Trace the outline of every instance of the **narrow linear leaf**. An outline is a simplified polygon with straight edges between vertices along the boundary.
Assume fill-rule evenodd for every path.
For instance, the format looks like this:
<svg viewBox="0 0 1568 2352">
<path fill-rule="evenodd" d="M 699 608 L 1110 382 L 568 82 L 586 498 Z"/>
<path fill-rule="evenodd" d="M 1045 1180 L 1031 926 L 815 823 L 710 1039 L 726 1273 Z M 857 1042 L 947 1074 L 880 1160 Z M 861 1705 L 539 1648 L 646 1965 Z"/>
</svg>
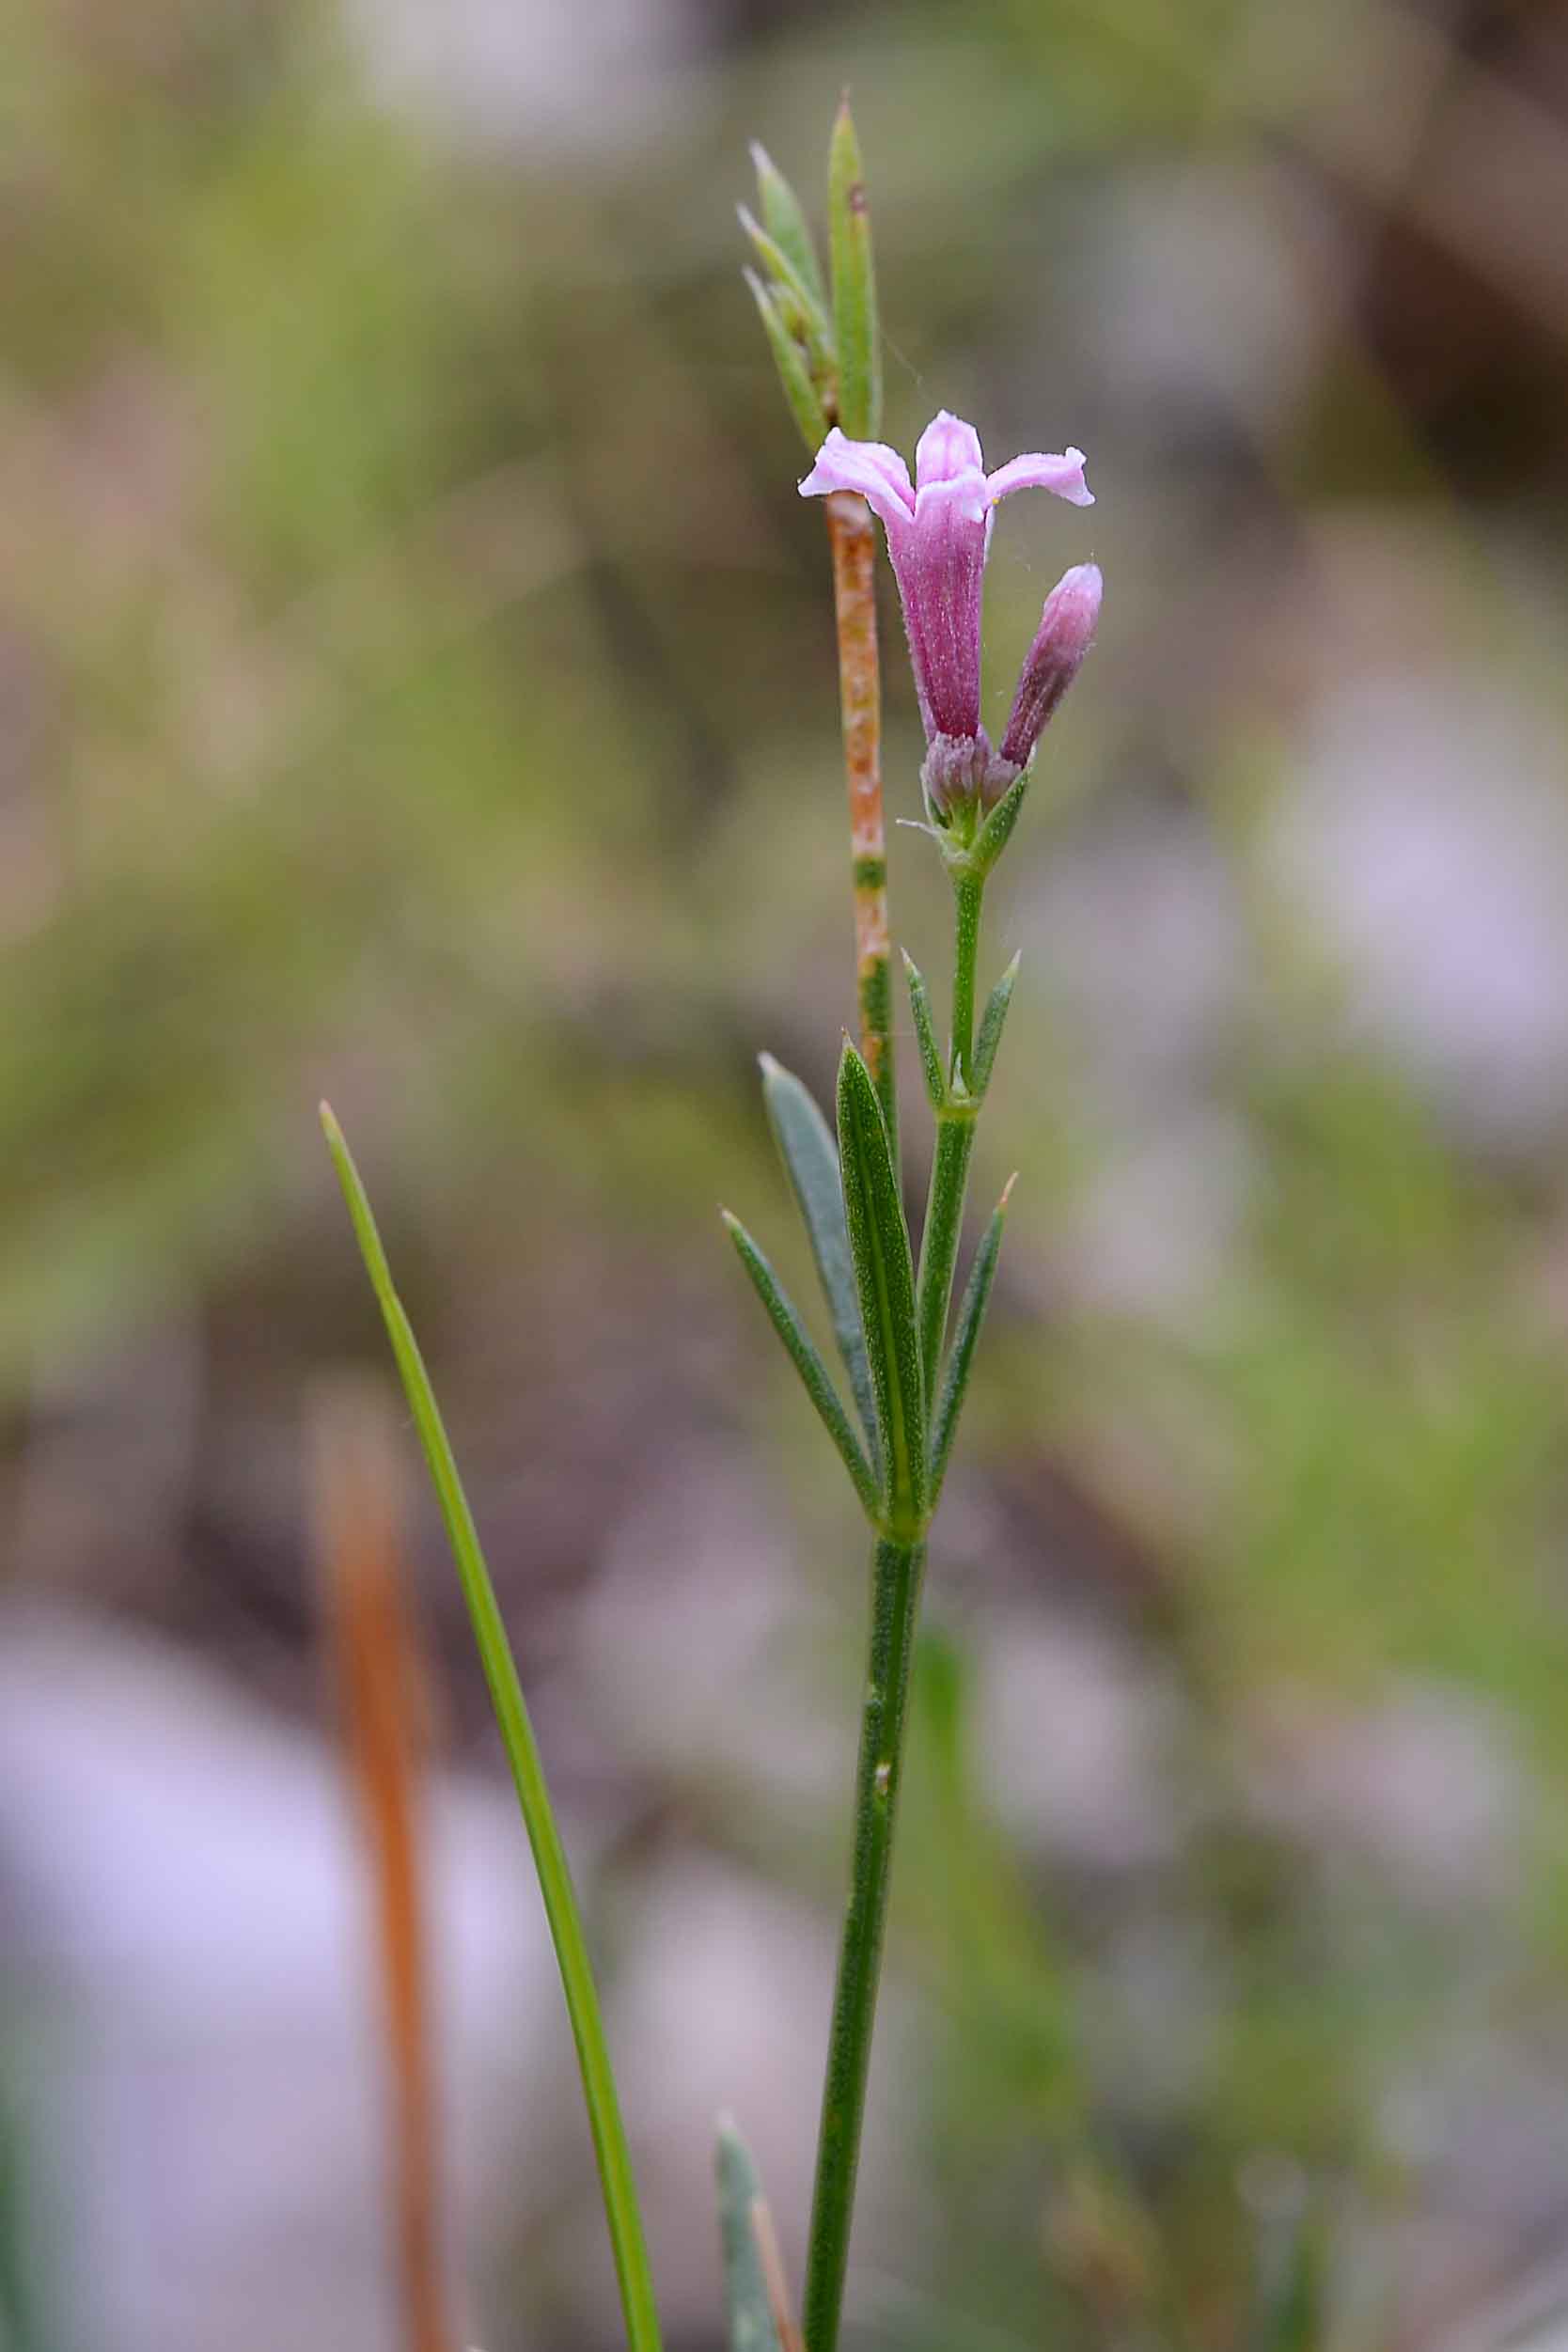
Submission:
<svg viewBox="0 0 1568 2352">
<path fill-rule="evenodd" d="M 659 2352 L 659 2329 L 639 2205 L 581 1918 L 535 1737 L 499 1607 L 448 1438 L 411 1324 L 395 1289 L 370 1204 L 344 1137 L 328 1105 L 321 1105 L 321 1122 L 429 1466 L 456 1564 L 530 1844 L 575 2042 L 631 2352 Z"/>
<path fill-rule="evenodd" d="M 737 216 L 757 256 L 774 282 L 771 290 L 784 327 L 807 345 L 813 375 L 820 369 L 831 370 L 833 364 L 832 327 L 821 297 L 814 296 L 783 249 L 773 239 L 744 205 L 737 205 Z"/>
<path fill-rule="evenodd" d="M 772 2297 L 754 2223 L 754 2215 L 762 2203 L 762 2189 L 754 2161 L 729 2118 L 719 2119 L 715 2149 L 715 2170 L 730 2352 L 786 2352 L 774 2313 Z"/>
<path fill-rule="evenodd" d="M 982 1095 L 988 1086 L 998 1050 L 1021 963 L 1020 950 L 1013 958 L 992 992 L 982 1016 L 973 1059 L 974 1092 Z"/>
<path fill-rule="evenodd" d="M 969 863 L 982 877 L 991 870 L 1006 847 L 1022 809 L 1030 779 L 1030 771 L 1027 769 L 1015 780 L 986 818 L 969 852 Z"/>
<path fill-rule="evenodd" d="M 961 1305 L 954 1338 L 945 1372 L 932 1431 L 931 1471 L 932 1510 L 940 1497 L 959 1416 L 968 1384 L 976 1344 L 984 1317 L 996 1267 L 1007 1209 L 1015 1178 L 1010 1178 L 980 1245 Z"/>
<path fill-rule="evenodd" d="M 745 1227 L 728 1210 L 721 1212 L 736 1250 L 812 1403 L 835 1444 L 868 1514 L 876 1521 L 880 1503 L 879 1484 L 860 1445 L 820 1356 L 770 1264 Z"/>
<path fill-rule="evenodd" d="M 903 951 L 903 959 L 912 1004 L 920 1060 L 928 1094 L 933 1109 L 939 1113 L 947 1106 L 947 1088 L 941 1055 L 937 1044 L 933 1010 L 928 988 L 921 974 L 907 951 Z"/>
<path fill-rule="evenodd" d="M 948 1115 L 938 1121 L 917 1278 L 917 1302 L 928 1412 L 935 1409 L 955 1269 L 959 1249 L 976 1129 L 975 1117 Z M 953 1093 L 956 1099 L 964 1092 L 962 1075 L 955 1075 Z"/>
<path fill-rule="evenodd" d="M 870 219 L 859 144 L 846 95 L 839 109 L 832 133 L 829 162 L 829 237 L 835 343 L 839 368 L 839 423 L 851 439 L 875 439 L 880 431 L 882 398 L 880 338 Z"/>
<path fill-rule="evenodd" d="M 767 289 L 754 271 L 747 269 L 742 272 L 756 302 L 771 347 L 784 395 L 809 450 L 815 456 L 828 430 L 826 413 L 809 372 L 803 349 L 789 333 Z"/>
<path fill-rule="evenodd" d="M 875 1403 L 867 1353 L 857 1288 L 847 1231 L 838 1151 L 826 1121 L 809 1090 L 768 1054 L 760 1056 L 765 1109 L 806 1228 L 840 1355 L 844 1364 L 874 1469 L 880 1474 L 880 1453 Z"/>
<path fill-rule="evenodd" d="M 902 1202 L 875 1086 L 862 1058 L 846 1040 L 840 1063 L 838 1095 L 839 1137 L 846 1218 L 882 1438 L 888 1507 L 899 1531 L 919 1531 L 927 1516 L 926 1419 L 912 1255 Z"/>
<path fill-rule="evenodd" d="M 760 142 L 751 142 L 750 152 L 757 177 L 758 197 L 762 223 L 771 238 L 786 256 L 825 316 L 826 295 L 814 239 L 793 188 Z"/>
</svg>

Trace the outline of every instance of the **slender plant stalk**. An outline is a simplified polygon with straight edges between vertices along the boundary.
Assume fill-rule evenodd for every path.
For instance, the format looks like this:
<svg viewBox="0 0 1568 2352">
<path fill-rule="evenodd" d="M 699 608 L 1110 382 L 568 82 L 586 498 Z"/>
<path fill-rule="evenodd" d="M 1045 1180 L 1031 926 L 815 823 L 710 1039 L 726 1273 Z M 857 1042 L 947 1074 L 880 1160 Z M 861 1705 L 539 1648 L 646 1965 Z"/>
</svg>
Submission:
<svg viewBox="0 0 1568 2352">
<path fill-rule="evenodd" d="M 972 1086 L 977 964 L 985 876 L 963 867 L 954 869 L 955 919 L 955 963 L 953 991 L 952 1049 L 954 1065 L 967 1086 Z"/>
<path fill-rule="evenodd" d="M 883 1947 L 910 1675 L 925 1551 L 923 1544 L 907 1544 L 881 1536 L 872 1560 L 870 1662 L 856 1776 L 851 1889 L 841 1939 L 819 2137 L 804 2306 L 804 2329 L 808 2352 L 835 2352 L 839 2333 Z"/>
<path fill-rule="evenodd" d="M 973 1082 L 976 979 L 984 878 L 961 868 L 954 872 L 955 928 L 953 1014 L 949 1072 L 964 1080 L 964 1095 L 938 1109 L 926 1216 L 921 1240 L 917 1299 L 928 1409 L 933 1411 L 940 1389 L 941 1369 L 979 1107 L 966 1091 Z"/>
<path fill-rule="evenodd" d="M 659 2328 L 638 2199 L 584 1931 L 541 1759 L 498 1604 L 444 1424 L 411 1324 L 396 1292 L 371 1209 L 345 1139 L 329 1107 L 321 1105 L 322 1124 L 429 1466 L 461 1580 L 532 1851 L 576 2046 L 631 2352 L 661 2352 Z"/>
<path fill-rule="evenodd" d="M 891 1035 L 892 993 L 886 888 L 886 834 L 880 759 L 881 698 L 874 585 L 876 542 L 870 510 L 859 495 L 836 492 L 824 501 L 833 565 L 845 764 L 850 814 L 860 1049 L 874 1082 L 897 1164 L 896 1077 Z"/>
</svg>

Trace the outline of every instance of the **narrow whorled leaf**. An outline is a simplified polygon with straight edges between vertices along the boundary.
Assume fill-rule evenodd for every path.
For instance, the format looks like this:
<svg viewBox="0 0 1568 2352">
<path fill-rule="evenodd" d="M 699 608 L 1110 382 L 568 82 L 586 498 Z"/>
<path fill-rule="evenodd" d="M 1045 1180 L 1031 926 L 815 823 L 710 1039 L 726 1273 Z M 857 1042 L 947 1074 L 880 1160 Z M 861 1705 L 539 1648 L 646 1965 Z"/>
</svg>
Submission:
<svg viewBox="0 0 1568 2352">
<path fill-rule="evenodd" d="M 846 1040 L 840 1065 L 838 1096 L 839 1139 L 846 1218 L 881 1433 L 888 1508 L 898 1532 L 918 1533 L 927 1517 L 926 1422 L 913 1262 L 903 1207 L 875 1086 L 862 1058 Z"/>
<path fill-rule="evenodd" d="M 969 858 L 975 870 L 983 875 L 989 872 L 1006 847 L 1023 807 L 1029 782 L 1029 771 L 1026 770 L 1015 780 L 986 818 L 969 852 Z"/>
<path fill-rule="evenodd" d="M 817 1349 L 764 1255 L 739 1220 L 725 1210 L 724 1220 L 744 1265 L 819 1415 L 837 1448 L 865 1509 L 875 1521 L 880 1502 L 878 1483 Z"/>
<path fill-rule="evenodd" d="M 720 2118 L 715 2147 L 715 2170 L 730 2352 L 784 2352 L 759 2245 L 755 2218 L 762 2203 L 762 2189 L 754 2161 L 729 2118 Z"/>
<path fill-rule="evenodd" d="M 828 421 L 821 397 L 813 384 L 804 350 L 789 331 L 779 314 L 773 296 L 757 274 L 747 269 L 743 274 L 756 302 L 773 353 L 784 394 L 808 449 L 815 455 L 827 432 Z"/>
<path fill-rule="evenodd" d="M 972 1064 L 974 1092 L 983 1094 L 989 1083 L 1005 1025 L 1021 963 L 1021 950 L 1013 958 L 992 992 L 981 1019 Z"/>
<path fill-rule="evenodd" d="M 806 344 L 814 379 L 819 380 L 833 369 L 832 324 L 821 296 L 813 293 L 787 254 L 743 204 L 737 207 L 737 216 L 772 284 L 772 290 L 781 319 L 788 329 Z"/>
<path fill-rule="evenodd" d="M 873 1464 L 880 1470 L 880 1452 L 875 1405 L 854 1265 L 849 1247 L 838 1152 L 826 1121 L 808 1089 L 768 1054 L 760 1056 L 765 1109 L 805 1225 L 835 1335 Z"/>
<path fill-rule="evenodd" d="M 367 1193 L 339 1126 L 327 1105 L 321 1105 L 321 1122 L 434 1486 L 530 1844 L 575 2043 L 631 2352 L 660 2352 L 659 2327 L 636 2190 L 582 1922 L 541 1758 L 502 1616 L 447 1435 L 413 1327 L 399 1297 Z"/>
<path fill-rule="evenodd" d="M 917 1272 L 917 1299 L 928 1412 L 935 1406 L 976 1129 L 974 1116 L 949 1116 L 939 1119 Z M 962 1077 L 955 1075 L 954 1097 L 962 1092 Z"/>
<path fill-rule="evenodd" d="M 947 1105 L 947 1083 L 936 1038 L 929 990 L 917 967 L 905 950 L 903 958 L 910 994 L 921 1065 L 929 1098 L 933 1110 L 941 1112 Z"/>
<path fill-rule="evenodd" d="M 882 398 L 880 338 L 870 219 L 859 145 L 847 97 L 840 103 L 832 133 L 829 165 L 829 237 L 835 339 L 839 369 L 839 423 L 851 439 L 876 439 L 880 432 Z"/>
<path fill-rule="evenodd" d="M 933 1511 L 941 1491 L 961 1409 L 969 1380 L 975 1348 L 987 1306 L 996 1271 L 1007 1209 L 1014 1179 L 1010 1179 L 979 1247 L 961 1305 L 952 1346 L 949 1356 L 932 1429 L 931 1458 L 931 1506 Z"/>
<path fill-rule="evenodd" d="M 814 240 L 803 210 L 792 185 L 759 142 L 752 142 L 750 151 L 757 177 L 759 205 L 764 228 L 789 259 L 824 314 L 828 305 Z"/>
</svg>

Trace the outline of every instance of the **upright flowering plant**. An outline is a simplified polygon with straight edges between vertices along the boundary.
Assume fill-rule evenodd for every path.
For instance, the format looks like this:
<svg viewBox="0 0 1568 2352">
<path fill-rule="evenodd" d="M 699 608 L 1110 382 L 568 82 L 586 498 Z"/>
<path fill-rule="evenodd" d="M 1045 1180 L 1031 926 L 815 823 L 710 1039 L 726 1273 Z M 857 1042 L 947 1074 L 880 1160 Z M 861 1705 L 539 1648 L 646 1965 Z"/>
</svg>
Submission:
<svg viewBox="0 0 1568 2352">
<path fill-rule="evenodd" d="M 952 1289 L 978 1116 L 990 1082 L 1017 971 L 1016 960 L 992 991 L 977 1028 L 976 992 L 984 884 L 1016 825 L 1040 738 L 1091 645 L 1102 600 L 1101 573 L 1090 561 L 1071 567 L 1046 599 L 998 746 L 981 720 L 982 585 L 997 504 L 1016 490 L 1040 487 L 1079 508 L 1092 505 L 1082 450 L 1025 454 L 988 473 L 976 429 L 943 410 L 919 436 L 913 482 L 903 458 L 838 405 L 833 318 L 794 200 L 763 157 L 761 199 L 792 223 L 792 259 L 743 214 L 771 285 L 753 282 L 787 390 L 804 368 L 815 393 L 808 413 L 791 396 L 814 458 L 799 492 L 880 521 L 899 591 L 926 749 L 919 776 L 927 822 L 951 878 L 956 911 L 952 1017 L 942 1044 L 922 974 L 904 957 L 922 1071 L 937 1134 L 917 1262 L 905 1220 L 897 1141 L 896 1088 L 889 1049 L 881 1107 L 866 1059 L 846 1043 L 838 1077 L 837 1148 L 801 1084 L 764 1059 L 764 1098 L 807 1223 L 859 1422 L 854 1422 L 758 1245 L 730 1218 L 740 1255 L 838 1450 L 874 1529 L 869 1661 L 856 1779 L 850 1898 L 843 1925 L 821 2122 L 804 2305 L 806 2352 L 836 2352 L 902 1761 L 905 1711 L 928 1528 L 937 1506 L 996 1262 L 1010 1184 L 982 1236 L 950 1336 Z M 841 579 L 837 603 L 841 642 L 847 621 Z M 864 190 L 855 187 L 854 212 L 864 229 Z M 842 239 L 833 239 L 836 289 Z"/>
<path fill-rule="evenodd" d="M 726 1216 L 738 1254 L 837 1451 L 871 1529 L 870 1621 L 846 1903 L 823 2098 L 804 2301 L 805 2352 L 835 2352 L 843 2296 L 927 1533 L 938 1503 L 996 1264 L 1011 1182 L 981 1235 L 955 1319 L 950 1303 L 977 1120 L 989 1089 L 1016 975 L 1016 958 L 975 1017 L 984 885 L 1018 821 L 1040 738 L 1091 644 L 1101 599 L 1100 572 L 1088 561 L 1070 568 L 1046 599 L 998 745 L 984 728 L 980 705 L 983 575 L 997 504 L 1016 489 L 1042 487 L 1078 508 L 1091 504 L 1081 450 L 1020 456 L 988 474 L 975 429 L 942 411 L 919 437 L 913 483 L 902 457 L 879 440 L 881 395 L 870 223 L 855 131 L 846 104 L 834 124 L 829 173 L 830 269 L 824 278 L 799 200 L 764 153 L 756 149 L 760 218 L 741 213 L 759 265 L 748 276 L 788 402 L 813 457 L 801 494 L 826 501 L 852 839 L 860 1043 L 843 1045 L 832 1130 L 801 1081 L 763 1056 L 763 1099 L 806 1228 L 846 1381 L 842 1393 L 761 1250 L 736 1218 Z M 573 2030 L 632 2352 L 659 2352 L 658 2323 L 635 2183 L 585 1936 L 521 1686 L 442 1419 L 346 1142 L 323 1105 L 325 1129 L 441 1503 L 533 1850 Z M 881 524 L 899 589 L 926 746 L 920 776 L 926 820 L 954 886 L 955 938 L 951 1017 L 943 1041 L 920 971 L 904 958 L 922 1074 L 935 1126 L 930 1190 L 916 1259 L 903 1202 L 892 1037 L 872 517 Z M 756 2173 L 741 2141 L 726 2128 L 717 2156 L 734 2352 L 793 2352 L 795 2332 Z"/>
</svg>

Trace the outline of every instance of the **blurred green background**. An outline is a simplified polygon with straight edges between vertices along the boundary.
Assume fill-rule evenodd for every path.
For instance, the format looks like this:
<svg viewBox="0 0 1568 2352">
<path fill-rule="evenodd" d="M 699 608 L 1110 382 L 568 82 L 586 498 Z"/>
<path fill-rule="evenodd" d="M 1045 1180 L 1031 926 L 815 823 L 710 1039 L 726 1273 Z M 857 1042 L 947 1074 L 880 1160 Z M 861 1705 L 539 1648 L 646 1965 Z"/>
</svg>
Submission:
<svg viewBox="0 0 1568 2352">
<path fill-rule="evenodd" d="M 329 1093 L 356 1148 L 471 1479 L 604 1957 L 630 2121 L 678 2347 L 719 2342 L 707 2140 L 729 2104 L 756 2140 L 798 2266 L 858 1677 L 863 1540 L 718 1227 L 722 1198 L 805 1289 L 753 1055 L 766 1046 L 823 1089 L 853 1010 L 845 832 L 823 522 L 739 275 L 747 138 L 759 135 L 814 203 L 840 86 L 851 86 L 868 162 L 886 337 L 889 438 L 947 405 L 978 423 L 992 458 L 1078 442 L 1099 497 L 1093 513 L 1013 502 L 997 530 L 988 604 L 988 678 L 1004 699 L 1043 595 L 1090 554 L 1106 577 L 1101 644 L 1043 753 L 1028 820 L 994 888 L 988 959 L 1025 951 L 976 1199 L 1024 1170 L 930 1581 L 927 1646 L 853 2297 L 855 2342 L 937 2348 L 1543 2342 L 1568 2325 L 1568 32 L 1534 0 L 970 0 L 965 6 L 789 6 L 786 0 L 9 0 L 0 66 L 0 2346 L 368 2344 L 396 2340 L 382 2236 L 374 1980 L 324 1698 L 307 1496 L 308 1398 L 346 1365 L 385 1376 L 382 1342 L 313 1116 Z M 409 1548 L 429 1642 L 438 1775 L 430 1803 L 456 2271 L 470 2340 L 502 2352 L 617 2335 L 563 2026 L 452 1578 L 431 1514 L 412 1500 Z M 946 979 L 946 886 L 920 837 L 891 847 L 895 934 Z M 891 813 L 917 814 L 918 729 L 890 595 L 884 596 Z"/>
</svg>

